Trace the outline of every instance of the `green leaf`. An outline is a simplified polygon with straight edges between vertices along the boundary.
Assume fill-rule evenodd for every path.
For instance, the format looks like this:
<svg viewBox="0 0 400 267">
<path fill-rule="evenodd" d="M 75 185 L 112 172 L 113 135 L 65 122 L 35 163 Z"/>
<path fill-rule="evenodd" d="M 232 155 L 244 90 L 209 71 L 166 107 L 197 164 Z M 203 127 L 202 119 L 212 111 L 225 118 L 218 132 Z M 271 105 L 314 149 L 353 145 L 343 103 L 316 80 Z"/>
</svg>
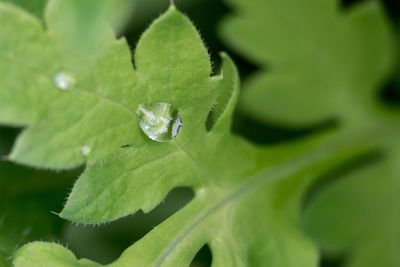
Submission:
<svg viewBox="0 0 400 267">
<path fill-rule="evenodd" d="M 374 107 L 376 100 L 376 90 L 388 73 L 392 57 L 390 37 L 382 11 L 377 2 L 369 2 L 357 5 L 349 10 L 340 12 L 334 1 L 256 1 L 232 1 L 233 5 L 241 12 L 239 16 L 232 17 L 224 23 L 221 33 L 235 48 L 261 66 L 263 70 L 248 81 L 246 89 L 243 93 L 242 106 L 243 110 L 258 120 L 303 127 L 331 118 L 338 118 L 349 121 L 347 126 L 354 127 L 360 120 L 374 126 L 373 119 L 379 111 Z M 398 266 L 400 261 L 398 255 L 398 231 L 399 217 L 397 196 L 399 191 L 398 156 L 385 147 L 381 151 L 385 156 L 381 163 L 355 170 L 318 194 L 306 210 L 305 221 L 308 232 L 327 255 L 333 257 L 345 257 L 347 266 Z M 393 146 L 398 144 L 395 127 L 386 128 L 385 124 L 398 124 L 398 121 L 388 121 L 382 117 L 378 117 L 379 123 L 375 125 Z"/>
<path fill-rule="evenodd" d="M 232 115 L 237 102 L 239 95 L 239 84 L 240 86 L 239 76 L 233 62 L 223 52 L 221 55 L 226 62 L 222 72 L 223 79 L 221 84 L 221 88 L 219 92 L 215 103 L 211 110 L 207 119 L 206 125 L 208 132 L 214 127 L 225 128 L 229 128 L 231 124 L 232 120 L 231 113 Z"/>
<path fill-rule="evenodd" d="M 19 6 L 25 9 L 35 16 L 40 19 L 43 15 L 43 11 L 48 1 L 49 0 L 37 0 L 33 1 L 29 0 L 1 0 L 0 2 L 4 2 Z"/>
<path fill-rule="evenodd" d="M 19 10 L 10 6 L 1 5 L 1 19 L 5 26 L 0 34 L 2 52 L 0 56 L 6 63 L 1 65 L 1 82 L 0 119 L 3 123 L 16 125 L 27 124 L 34 124 L 32 128 L 28 128 L 20 137 L 10 157 L 15 161 L 41 167 L 56 168 L 70 168 L 82 164 L 86 159 L 81 152 L 81 146 L 90 145 L 93 152 L 90 158 L 109 153 L 116 148 L 128 143 L 136 133 L 129 130 L 134 118 L 132 112 L 121 103 L 117 103 L 113 98 L 121 99 L 121 94 L 113 93 L 114 88 L 129 88 L 133 82 L 134 77 L 131 66 L 129 49 L 124 40 L 117 41 L 109 34 L 110 39 L 106 42 L 98 55 L 91 54 L 83 58 L 79 57 L 80 63 L 69 58 L 77 55 L 73 46 L 64 45 L 62 35 L 47 35 L 38 21 Z M 76 82 L 67 90 L 63 91 L 56 86 L 53 79 L 61 71 L 71 72 Z M 62 9 L 55 8 L 51 1 L 47 17 L 54 18 L 53 24 L 57 25 L 57 17 L 51 13 L 63 13 Z M 21 33 L 10 38 L 10 33 L 17 30 Z M 113 64 L 119 65 L 119 73 L 113 68 Z M 99 143 L 103 145 L 98 149 L 94 146 Z M 55 27 L 55 32 L 63 32 Z M 99 109 L 107 113 L 99 114 Z M 106 70 L 104 59 L 108 62 Z M 33 146 L 39 142 L 42 146 Z M 96 65 L 100 59 L 102 64 Z M 89 68 L 82 72 L 83 67 Z M 108 87 L 112 82 L 113 88 Z"/>
<path fill-rule="evenodd" d="M 73 254 L 67 249 L 60 245 L 41 242 L 37 242 L 33 244 L 28 244 L 19 249 L 15 256 L 17 258 L 14 262 L 14 266 L 48 266 L 71 267 L 75 266 L 84 267 L 94 267 L 99 265 L 91 261 L 84 259 L 78 261 Z M 29 254 L 29 257 L 24 256 Z"/>
<path fill-rule="evenodd" d="M 305 210 L 304 221 L 307 231 L 317 242 L 325 253 L 333 257 L 348 255 L 346 259 L 346 266 L 353 267 L 362 267 L 384 266 L 391 267 L 399 266 L 400 260 L 398 252 L 400 248 L 398 227 L 400 223 L 400 201 L 399 197 L 400 183 L 400 171 L 398 161 L 399 151 L 393 150 L 390 158 L 365 165 L 361 170 L 355 170 L 342 176 L 331 185 L 320 190 L 313 198 Z"/>
<path fill-rule="evenodd" d="M 344 266 L 398 266 L 400 261 L 398 256 L 399 194 L 398 152 L 393 152 L 393 147 L 398 147 L 398 113 L 383 106 L 377 99 L 377 90 L 390 72 L 393 58 L 391 37 L 385 17 L 378 2 L 372 1 L 355 5 L 347 10 L 338 10 L 338 1 L 245 1 L 228 0 L 238 12 L 225 21 L 220 33 L 235 49 L 261 67 L 261 71 L 247 81 L 241 104 L 242 111 L 262 122 L 284 124 L 294 127 L 304 127 L 333 118 L 339 118 L 343 123 L 339 127 L 364 129 L 364 135 L 375 131 L 378 136 L 385 136 L 379 150 L 382 155 L 381 161 L 367 166 L 340 177 L 340 181 L 327 185 L 314 198 L 306 210 L 304 217 L 306 229 L 326 255 L 333 258 L 338 257 L 345 260 Z"/>
<path fill-rule="evenodd" d="M 208 113 L 209 107 L 213 101 L 212 92 L 220 82 L 218 78 L 209 78 L 211 68 L 207 53 L 193 27 L 180 15 L 171 9 L 170 16 L 164 16 L 165 23 L 176 23 L 185 30 L 178 32 L 161 32 L 160 40 L 165 43 L 162 49 L 157 49 L 158 53 L 152 55 L 151 60 L 147 56 L 148 50 L 156 45 L 151 39 L 151 33 L 144 34 L 142 41 L 146 46 L 138 45 L 135 61 L 138 68 L 135 73 L 131 65 L 129 48 L 124 40 L 118 41 L 106 39 L 104 46 L 77 62 L 75 50 L 68 50 L 61 35 L 46 35 L 38 23 L 22 12 L 7 6 L 2 6 L 3 12 L 2 18 L 8 21 L 9 31 L 14 31 L 16 27 L 20 27 L 19 41 L 8 38 L 7 30 L 2 31 L 6 46 L 3 45 L 5 57 L 15 54 L 10 63 L 2 65 L 4 69 L 1 73 L 4 78 L 0 85 L 2 90 L 0 120 L 10 124 L 34 124 L 20 136 L 10 158 L 14 161 L 41 167 L 54 168 L 71 168 L 81 164 L 87 159 L 81 152 L 82 146 L 89 146 L 91 150 L 88 161 L 93 162 L 128 144 L 139 146 L 148 139 L 139 131 L 135 112 L 139 104 L 163 101 L 178 107 L 181 114 L 186 117 L 184 132 L 196 132 L 198 128 L 205 128 L 185 113 L 195 113 L 191 106 L 195 100 L 203 106 L 195 111 L 199 117 Z M 64 70 L 71 74 L 76 82 L 66 90 L 59 90 L 53 82 L 54 75 Z M 50 14 L 64 12 L 51 2 L 47 11 L 48 24 L 58 25 L 58 16 Z M 26 71 L 17 63 L 23 57 L 29 62 L 39 62 L 32 73 L 29 64 Z M 24 33 L 33 29 L 31 35 L 41 40 L 29 42 Z M 172 50 L 181 51 L 174 58 L 169 55 Z M 66 26 L 59 22 L 61 30 L 52 30 L 56 32 L 65 32 L 61 28 Z M 180 94 L 173 94 L 170 90 L 179 90 Z M 12 51 L 19 47 L 21 51 Z M 7 65 L 15 65 L 13 69 Z M 190 51 L 190 58 L 186 51 Z M 25 82 L 19 84 L 14 81 Z"/>
<path fill-rule="evenodd" d="M 316 248 L 300 230 L 297 224 L 297 213 L 299 200 L 308 184 L 328 168 L 341 162 L 361 152 L 358 148 L 352 151 L 341 148 L 342 152 L 333 157 L 323 149 L 304 155 L 301 151 L 305 149 L 304 144 L 299 144 L 294 148 L 282 148 L 269 150 L 267 159 L 272 162 L 270 168 L 264 172 L 251 175 L 244 181 L 234 185 L 224 187 L 206 186 L 197 190 L 195 197 L 188 205 L 158 226 L 142 239 L 126 250 L 111 266 L 188 266 L 196 253 L 205 243 L 209 244 L 213 253 L 213 257 L 215 266 L 245 266 L 249 265 L 262 266 L 266 264 L 277 266 L 316 266 L 317 258 Z M 47 254 L 53 255 L 54 251 L 44 251 L 39 252 L 24 251 L 16 255 L 16 264 L 20 255 L 28 259 L 40 253 L 45 259 Z M 40 243 L 32 243 L 27 246 L 40 250 Z M 225 174 L 229 177 L 234 177 L 235 173 L 233 171 Z M 149 190 L 142 190 L 136 194 L 148 194 Z M 284 163 L 276 165 L 276 158 Z M 337 150 L 337 145 L 333 144 L 331 148 Z M 307 147 L 316 145 L 312 141 Z M 74 266 L 80 266 L 76 260 Z M 297 154 L 295 160 L 291 157 Z M 235 154 L 228 150 L 228 154 Z M 131 198 L 137 198 L 134 194 Z M 117 205 L 114 209 L 120 209 Z M 133 175 L 131 179 L 137 178 Z"/>
<path fill-rule="evenodd" d="M 317 0 L 291 1 L 267 0 L 263 1 L 251 0 L 247 1 L 227 0 L 238 12 L 225 20 L 221 28 L 220 33 L 230 46 L 260 66 L 261 70 L 246 82 L 241 101 L 241 107 L 244 112 L 260 121 L 288 125 L 294 127 L 305 127 L 334 118 L 338 118 L 355 124 L 370 118 L 368 114 L 377 89 L 390 70 L 392 58 L 390 33 L 380 5 L 376 0 L 356 5 L 347 11 L 339 10 L 339 1 L 321 1 Z"/>
<path fill-rule="evenodd" d="M 203 184 L 201 177 L 206 170 L 199 166 L 200 161 L 211 160 L 204 146 L 207 136 L 205 121 L 216 95 L 216 86 L 220 84 L 220 79 L 216 77 L 210 77 L 211 67 L 208 55 L 196 31 L 189 21 L 172 6 L 168 12 L 154 22 L 152 26 L 142 37 L 137 47 L 135 58 L 137 85 L 131 92 L 132 98 L 137 104 L 131 104 L 137 108 L 139 104 L 166 102 L 177 108 L 182 116 L 183 124 L 182 130 L 177 137 L 175 142 L 161 143 L 152 141 L 140 131 L 137 140 L 132 140 L 131 147 L 120 149 L 110 156 L 88 168 L 74 188 L 65 209 L 61 214 L 67 218 L 86 223 L 112 220 L 131 213 L 140 208 L 149 211 L 164 198 L 167 192 L 175 186 L 190 185 L 194 186 Z M 121 190 L 126 192 L 120 202 L 118 209 L 109 209 L 108 204 L 115 205 L 113 195 Z M 97 211 L 101 204 L 103 210 L 107 212 L 100 215 Z M 88 195 L 80 193 L 89 189 L 93 193 Z M 228 129 L 220 129 L 226 135 Z M 98 186 L 93 187 L 94 178 Z M 138 122 L 132 128 L 138 129 Z M 231 117 L 228 112 L 225 117 Z M 132 180 L 132 176 L 139 178 Z M 214 140 L 210 145 L 216 144 Z M 90 202 L 90 206 L 85 205 Z M 155 179 L 159 182 L 154 183 Z M 174 162 L 179 164 L 175 166 Z"/>
<path fill-rule="evenodd" d="M 304 140 L 274 147 L 258 148 L 230 132 L 231 120 L 239 91 L 238 71 L 227 55 L 223 54 L 222 76 L 210 77 L 211 67 L 209 56 L 194 26 L 172 5 L 167 12 L 157 19 L 141 37 L 134 56 L 135 70 L 131 66 L 129 48 L 124 41 L 118 41 L 106 33 L 96 50 L 86 57 L 77 57 L 74 42 L 61 43 L 60 33 L 69 33 L 67 24 L 57 21 L 60 10 L 50 3 L 46 17 L 49 30 L 54 27 L 60 30 L 46 33 L 38 26 L 35 32 L 43 41 L 38 50 L 44 57 L 47 51 L 61 54 L 59 67 L 52 66 L 65 77 L 70 75 L 71 86 L 62 91 L 51 82 L 54 75 L 31 76 L 32 80 L 47 81 L 48 86 L 28 87 L 37 100 L 18 103 L 18 90 L 10 91 L 7 86 L 15 85 L 11 79 L 0 85 L 0 96 L 9 94 L 9 112 L 0 110 L 0 118 L 4 117 L 3 122 L 29 125 L 26 131 L 20 136 L 10 157 L 16 161 L 41 167 L 68 168 L 87 162 L 86 170 L 76 183 L 60 216 L 78 223 L 89 224 L 108 222 L 141 210 L 148 212 L 161 202 L 173 187 L 186 186 L 194 189 L 195 197 L 190 203 L 155 228 L 142 239 L 131 246 L 110 266 L 188 266 L 200 248 L 207 244 L 211 247 L 215 266 L 316 266 L 318 259 L 317 247 L 302 232 L 299 226 L 299 205 L 307 187 L 322 174 L 347 160 L 374 148 L 375 132 L 359 137 L 360 132 L 345 131 L 334 134 L 323 134 Z M 178 110 L 183 123 L 181 132 L 171 142 L 155 142 L 141 131 L 136 113 L 139 108 L 153 103 L 167 103 Z M 58 245 L 37 242 L 26 245 L 15 254 L 14 266 L 47 266 L 49 262 L 54 265 L 79 266 L 93 263 L 76 259 L 74 255 Z M 34 42 L 27 42 L 25 33 L 31 29 L 32 19 L 20 11 L 6 6 L 0 6 L 0 10 L 14 21 L 10 28 L 20 27 L 21 33 L 17 45 L 10 40 L 6 51 L 22 46 L 21 52 L 29 52 L 29 46 Z M 46 92 L 44 99 L 40 99 L 39 90 Z M 26 76 L 18 68 L 14 71 L 22 77 Z M 27 117 L 16 116 L 17 111 Z M 48 64 L 56 64 L 50 58 Z"/>
</svg>

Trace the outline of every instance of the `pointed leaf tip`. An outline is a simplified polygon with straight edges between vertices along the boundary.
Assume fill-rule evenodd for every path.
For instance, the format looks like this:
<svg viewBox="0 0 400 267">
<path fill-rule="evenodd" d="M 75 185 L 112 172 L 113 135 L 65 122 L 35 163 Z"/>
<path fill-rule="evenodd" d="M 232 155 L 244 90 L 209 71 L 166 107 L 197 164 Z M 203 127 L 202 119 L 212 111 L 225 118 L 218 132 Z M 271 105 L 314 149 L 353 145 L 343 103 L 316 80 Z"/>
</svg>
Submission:
<svg viewBox="0 0 400 267">
<path fill-rule="evenodd" d="M 206 126 L 207 130 L 210 131 L 216 126 L 220 124 L 223 129 L 230 131 L 231 117 L 237 103 L 239 92 L 239 88 L 240 84 L 238 71 L 233 61 L 226 52 L 221 52 L 220 55 L 222 62 L 221 72 L 222 82 L 219 94 L 212 109 L 209 114 L 207 119 Z"/>
</svg>

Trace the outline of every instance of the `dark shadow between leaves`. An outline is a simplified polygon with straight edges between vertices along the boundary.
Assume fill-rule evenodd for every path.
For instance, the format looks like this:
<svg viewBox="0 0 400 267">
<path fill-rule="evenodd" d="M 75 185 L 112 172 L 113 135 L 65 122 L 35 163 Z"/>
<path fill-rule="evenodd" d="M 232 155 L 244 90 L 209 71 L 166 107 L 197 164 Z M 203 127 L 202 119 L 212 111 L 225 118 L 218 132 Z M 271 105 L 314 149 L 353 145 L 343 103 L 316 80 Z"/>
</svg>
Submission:
<svg viewBox="0 0 400 267">
<path fill-rule="evenodd" d="M 342 256 L 334 257 L 323 255 L 322 256 L 320 260 L 319 266 L 322 267 L 342 267 L 346 261 L 345 257 Z"/>
<path fill-rule="evenodd" d="M 375 150 L 350 160 L 334 168 L 321 177 L 311 186 L 303 199 L 302 204 L 301 210 L 303 211 L 307 209 L 317 195 L 321 193 L 328 187 L 338 182 L 352 172 L 356 172 L 363 168 L 379 162 L 384 159 L 384 155 L 379 151 Z M 319 267 L 340 267 L 347 263 L 351 255 L 341 254 L 336 255 L 326 254 L 326 251 L 322 251 L 322 256 L 320 260 Z"/>
<path fill-rule="evenodd" d="M 340 0 L 340 7 L 344 10 L 351 8 L 355 5 L 356 5 L 362 2 L 366 2 L 366 0 Z"/>
<path fill-rule="evenodd" d="M 191 264 L 190 263 L 190 267 L 206 267 L 211 266 L 212 260 L 212 253 L 208 245 L 209 244 L 205 244 L 197 253 L 194 258 Z"/>
<path fill-rule="evenodd" d="M 397 73 L 387 81 L 379 92 L 379 99 L 386 105 L 387 105 L 392 108 L 399 109 L 400 109 L 400 81 L 399 74 Z"/>
<path fill-rule="evenodd" d="M 257 144 L 267 145 L 270 144 L 275 144 L 302 138 L 306 136 L 333 129 L 338 126 L 338 121 L 333 119 L 322 122 L 313 126 L 301 128 L 291 128 L 287 126 L 280 125 L 272 123 L 262 123 L 255 120 L 242 114 L 237 113 L 234 118 L 233 131 L 237 134 Z"/>
<path fill-rule="evenodd" d="M 400 25 L 400 1 L 396 0 L 383 0 L 382 2 L 385 8 L 387 13 L 394 24 L 398 24 L 397 25 L 398 28 Z"/>
<path fill-rule="evenodd" d="M 107 264 L 116 260 L 125 249 L 144 236 L 156 226 L 178 211 L 194 198 L 194 193 L 192 189 L 187 187 L 180 187 L 174 189 L 170 192 L 162 203 L 149 213 L 145 214 L 140 211 L 133 215 L 121 219 L 111 223 L 99 226 L 68 225 L 64 230 L 62 236 L 62 243 L 68 244 L 68 248 L 72 250 L 78 258 L 88 258 L 102 264 Z"/>
<path fill-rule="evenodd" d="M 22 128 L 14 127 L 12 127 L 0 126 L 0 156 L 3 156 L 8 155 L 12 148 L 14 142 L 16 138 L 22 130 Z"/>
<path fill-rule="evenodd" d="M 63 226 L 66 222 L 50 212 L 56 211 L 61 209 L 65 200 L 64 198 L 68 192 L 68 188 L 82 171 L 81 169 L 60 172 L 56 173 L 52 171 L 38 170 L 8 162 L 0 162 L 0 236 L 5 237 L 10 237 L 9 244 L 14 246 L 13 250 L 6 251 L 7 257 L 12 255 L 18 247 L 23 245 L 29 242 L 38 240 L 49 241 L 57 240 Z"/>
<path fill-rule="evenodd" d="M 346 175 L 359 170 L 359 169 L 363 168 L 380 161 L 385 157 L 380 151 L 371 151 L 371 152 L 360 156 L 348 161 L 337 167 L 328 172 L 317 180 L 309 189 L 307 193 L 303 199 L 302 206 L 303 211 L 310 204 L 316 195 L 326 188 L 344 178 Z"/>
</svg>

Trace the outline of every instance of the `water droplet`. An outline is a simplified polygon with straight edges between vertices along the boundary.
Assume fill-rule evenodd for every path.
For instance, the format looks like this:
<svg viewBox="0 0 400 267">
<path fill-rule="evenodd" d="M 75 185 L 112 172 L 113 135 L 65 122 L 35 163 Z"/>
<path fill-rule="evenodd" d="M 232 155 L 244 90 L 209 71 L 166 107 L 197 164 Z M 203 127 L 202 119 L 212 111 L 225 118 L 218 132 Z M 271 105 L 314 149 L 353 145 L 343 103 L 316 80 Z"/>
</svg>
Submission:
<svg viewBox="0 0 400 267">
<path fill-rule="evenodd" d="M 53 79 L 56 86 L 62 90 L 67 90 L 70 85 L 74 83 L 74 79 L 73 76 L 63 71 L 61 71 L 56 75 L 55 75 Z"/>
<path fill-rule="evenodd" d="M 137 112 L 139 119 L 139 123 L 140 127 L 147 136 L 154 141 L 165 142 L 172 140 L 178 135 L 181 129 L 182 125 L 181 115 L 177 109 L 173 108 L 170 104 L 166 103 L 153 103 L 151 104 L 143 105 L 139 105 Z"/>
<path fill-rule="evenodd" d="M 83 145 L 81 148 L 82 155 L 84 156 L 88 156 L 90 154 L 91 150 L 91 148 L 87 145 Z"/>
</svg>

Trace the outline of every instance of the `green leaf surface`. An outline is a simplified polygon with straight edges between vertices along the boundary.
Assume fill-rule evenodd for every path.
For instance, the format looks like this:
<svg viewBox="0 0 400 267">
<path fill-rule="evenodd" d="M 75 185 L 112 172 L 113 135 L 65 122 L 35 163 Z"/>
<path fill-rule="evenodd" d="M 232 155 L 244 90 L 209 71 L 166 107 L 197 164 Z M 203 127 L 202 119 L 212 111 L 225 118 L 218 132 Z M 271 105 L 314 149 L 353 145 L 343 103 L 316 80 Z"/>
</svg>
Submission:
<svg viewBox="0 0 400 267">
<path fill-rule="evenodd" d="M 25 13 L 15 8 L 5 5 L 1 5 L 1 18 L 6 26 L 1 30 L 2 40 L 0 44 L 3 50 L 1 57 L 9 64 L 2 64 L 1 85 L 2 90 L 0 119 L 3 123 L 16 125 L 27 124 L 34 124 L 33 128 L 29 128 L 20 137 L 10 157 L 15 161 L 41 167 L 56 168 L 69 168 L 77 166 L 83 163 L 85 159 L 81 152 L 81 146 L 90 145 L 93 152 L 92 157 L 108 153 L 117 147 L 127 144 L 135 134 L 128 130 L 132 120 L 132 112 L 121 104 L 116 104 L 114 98 L 120 99 L 121 94 L 113 94 L 113 90 L 109 86 L 112 81 L 114 88 L 129 88 L 134 80 L 131 66 L 129 48 L 123 40 L 117 42 L 109 31 L 104 38 L 109 40 L 99 44 L 98 49 L 103 52 L 89 54 L 85 57 L 73 57 L 79 54 L 73 45 L 68 45 L 62 33 L 65 32 L 63 20 L 53 13 L 63 13 L 63 9 L 57 8 L 58 1 L 52 1 L 47 9 L 48 24 L 53 25 L 50 30 L 59 34 L 46 34 L 39 22 Z M 74 76 L 75 83 L 65 91 L 58 88 L 54 82 L 54 77 L 61 71 L 67 71 Z M 20 33 L 13 38 L 9 38 L 10 33 L 19 28 Z M 104 63 L 105 57 L 109 59 L 106 70 L 104 64 L 96 64 L 100 60 Z M 99 149 L 94 148 L 97 143 L 108 144 Z M 112 62 L 120 66 L 118 72 L 113 69 Z M 40 147 L 34 146 L 33 143 L 41 143 Z M 107 113 L 99 115 L 99 109 Z M 61 121 L 59 116 L 66 116 Z M 57 143 L 56 147 L 50 144 Z M 121 135 L 116 132 L 126 133 Z M 108 113 L 110 117 L 104 117 Z M 126 56 L 117 57 L 121 54 Z"/>
<path fill-rule="evenodd" d="M 383 106 L 378 99 L 378 88 L 391 72 L 393 58 L 392 39 L 386 19 L 378 2 L 363 2 L 341 11 L 338 1 L 245 1 L 227 0 L 238 11 L 224 22 L 220 32 L 229 45 L 261 67 L 260 72 L 246 81 L 241 104 L 242 111 L 259 121 L 295 127 L 305 127 L 334 118 L 341 120 L 340 128 L 364 128 L 364 134 L 375 131 L 384 141 L 379 150 L 382 157 L 381 162 L 359 169 L 354 169 L 352 173 L 340 176 L 340 180 L 326 185 L 313 199 L 307 208 L 304 217 L 306 230 L 327 257 L 344 259 L 344 266 L 399 266 L 399 227 L 399 193 L 398 152 L 393 152 L 393 147 L 398 147 L 398 112 Z M 362 137 L 361 131 L 357 136 Z"/>
<path fill-rule="evenodd" d="M 322 151 L 314 151 L 304 161 L 305 155 L 300 155 L 294 160 L 289 160 L 282 166 L 273 166 L 264 173 L 259 173 L 253 176 L 249 176 L 247 181 L 230 188 L 222 189 L 218 187 L 207 187 L 196 190 L 195 198 L 188 205 L 158 226 L 142 239 L 126 250 L 111 266 L 188 266 L 196 253 L 205 243 L 209 244 L 213 253 L 213 266 L 262 266 L 266 263 L 278 266 L 316 266 L 318 258 L 316 248 L 299 229 L 297 215 L 299 200 L 308 184 L 328 168 L 335 165 L 349 157 L 350 151 L 346 150 L 332 158 Z M 281 159 L 300 152 L 305 148 L 300 144 L 297 152 L 287 148 L 271 151 L 269 157 L 272 162 L 277 155 Z M 34 250 L 40 249 L 41 243 L 33 243 L 26 245 Z M 35 256 L 28 251 L 22 251 L 21 255 L 27 258 Z M 52 256 L 53 250 L 48 252 L 40 250 L 45 260 L 48 253 Z M 80 266 L 76 259 L 73 266 Z M 351 154 L 360 153 L 357 148 Z M 14 263 L 18 263 L 18 254 Z"/>
<path fill-rule="evenodd" d="M 19 249 L 15 256 L 17 260 L 13 261 L 15 266 L 49 266 L 72 267 L 78 266 L 81 267 L 94 267 L 99 265 L 91 261 L 85 259 L 79 260 L 76 259 L 72 252 L 60 245 L 41 242 L 36 242 L 34 246 L 28 244 Z M 29 254 L 29 257 L 24 256 Z"/>
<path fill-rule="evenodd" d="M 272 266 L 283 267 L 316 266 L 318 262 L 318 249 L 299 228 L 299 205 L 308 186 L 326 172 L 348 160 L 374 148 L 381 139 L 374 130 L 360 136 L 365 130 L 355 129 L 322 134 L 299 141 L 272 147 L 258 147 L 231 133 L 231 119 L 239 93 L 239 77 L 232 60 L 224 53 L 221 75 L 212 76 L 210 59 L 199 35 L 191 22 L 172 5 L 142 36 L 135 51 L 133 69 L 129 47 L 123 39 L 117 40 L 106 27 L 95 50 L 82 56 L 73 40 L 61 41 L 70 34 L 69 24 L 61 21 L 63 2 L 51 1 L 46 10 L 46 32 L 35 19 L 18 9 L 0 4 L 0 19 L 7 18 L 11 23 L 0 36 L 0 56 L 14 55 L 0 71 L 0 105 L 0 122 L 28 126 L 17 142 L 9 158 L 14 161 L 39 167 L 62 169 L 75 167 L 86 162 L 86 169 L 76 183 L 60 216 L 77 223 L 90 224 L 109 222 L 141 210 L 148 212 L 157 206 L 172 188 L 184 186 L 192 188 L 196 196 L 192 201 L 126 250 L 111 266 L 188 266 L 201 247 L 208 243 L 213 253 L 213 266 Z M 136 113 L 140 105 L 167 103 L 178 110 L 182 119 L 182 129 L 175 139 L 168 142 L 155 142 L 141 131 Z M 66 249 L 56 244 L 34 242 L 22 247 L 15 255 L 14 266 L 92 266 L 92 262 L 78 259 Z M 53 78 L 61 71 L 71 76 L 72 83 L 66 88 L 56 87 Z M 38 62 L 33 73 L 20 66 L 10 70 L 10 66 L 28 56 L 27 62 Z M 17 28 L 22 33 L 12 37 L 6 35 Z M 23 78 L 32 82 L 19 84 Z"/>
<path fill-rule="evenodd" d="M 29 12 L 34 15 L 38 18 L 41 19 L 43 15 L 43 11 L 48 1 L 49 0 L 34 0 L 36 1 L 28 0 L 1 0 L 0 2 L 10 3 L 11 4 L 22 7 L 23 8 Z"/>
<path fill-rule="evenodd" d="M 342 176 L 330 186 L 326 187 L 313 198 L 306 208 L 304 215 L 304 223 L 308 233 L 314 238 L 326 254 L 332 257 L 337 256 L 345 257 L 346 261 L 345 266 L 354 267 L 362 267 L 384 266 L 391 267 L 399 266 L 400 260 L 398 252 L 400 248 L 400 233 L 399 229 L 400 221 L 400 201 L 399 197 L 400 187 L 400 171 L 398 161 L 399 151 L 391 149 L 392 157 L 387 160 L 368 164 L 358 171 L 354 170 Z"/>
<path fill-rule="evenodd" d="M 391 40 L 385 17 L 378 2 L 370 1 L 356 5 L 345 11 L 339 8 L 339 1 L 306 0 L 302 1 L 256 0 L 243 1 L 237 0 L 226 0 L 237 12 L 223 22 L 220 33 L 230 46 L 260 66 L 261 70 L 246 82 L 241 101 L 241 109 L 252 117 L 260 121 L 286 125 L 293 127 L 305 127 L 335 118 L 346 120 L 354 124 L 367 118 L 378 87 L 389 72 L 393 55 L 391 51 Z"/>
</svg>

